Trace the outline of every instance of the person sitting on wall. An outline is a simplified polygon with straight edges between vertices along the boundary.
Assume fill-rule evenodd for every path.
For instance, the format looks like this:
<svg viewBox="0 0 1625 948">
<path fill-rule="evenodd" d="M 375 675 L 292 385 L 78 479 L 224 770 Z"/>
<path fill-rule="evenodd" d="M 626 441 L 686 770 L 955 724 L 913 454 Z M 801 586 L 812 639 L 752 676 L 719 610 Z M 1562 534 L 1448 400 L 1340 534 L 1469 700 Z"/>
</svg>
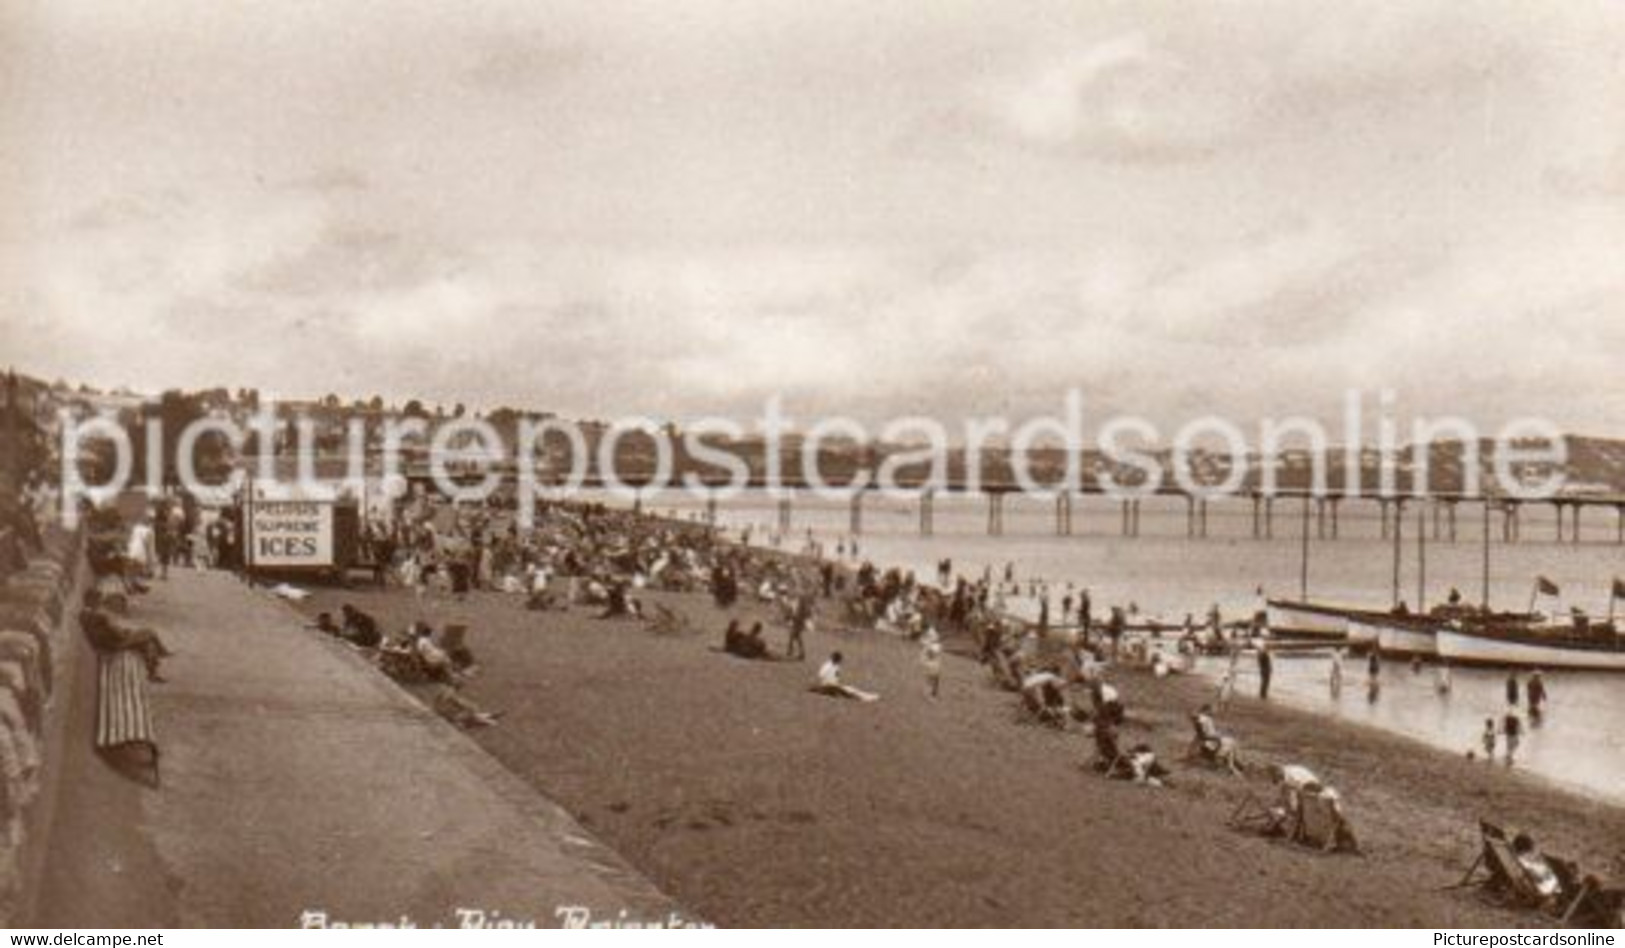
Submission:
<svg viewBox="0 0 1625 948">
<path fill-rule="evenodd" d="M 163 642 L 156 632 L 149 628 L 125 626 L 115 620 L 111 614 L 101 608 L 102 596 L 96 589 L 86 590 L 83 601 L 84 605 L 79 617 L 82 628 L 93 646 L 99 651 L 107 652 L 127 650 L 139 653 L 146 666 L 149 680 L 160 683 L 165 681 L 160 672 L 161 660 L 174 654 Z"/>
</svg>

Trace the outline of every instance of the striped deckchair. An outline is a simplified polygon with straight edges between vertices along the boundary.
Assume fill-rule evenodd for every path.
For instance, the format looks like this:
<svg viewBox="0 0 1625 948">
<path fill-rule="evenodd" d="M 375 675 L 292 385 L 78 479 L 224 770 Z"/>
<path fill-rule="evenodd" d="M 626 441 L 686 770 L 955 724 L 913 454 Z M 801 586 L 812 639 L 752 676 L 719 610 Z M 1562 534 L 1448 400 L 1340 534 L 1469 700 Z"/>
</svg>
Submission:
<svg viewBox="0 0 1625 948">
<path fill-rule="evenodd" d="M 98 751 L 109 752 L 132 746 L 143 747 L 148 751 L 153 786 L 159 785 L 159 750 L 152 723 L 146 688 L 148 673 L 143 657 L 131 649 L 98 653 L 99 694 L 95 744 Z"/>
</svg>

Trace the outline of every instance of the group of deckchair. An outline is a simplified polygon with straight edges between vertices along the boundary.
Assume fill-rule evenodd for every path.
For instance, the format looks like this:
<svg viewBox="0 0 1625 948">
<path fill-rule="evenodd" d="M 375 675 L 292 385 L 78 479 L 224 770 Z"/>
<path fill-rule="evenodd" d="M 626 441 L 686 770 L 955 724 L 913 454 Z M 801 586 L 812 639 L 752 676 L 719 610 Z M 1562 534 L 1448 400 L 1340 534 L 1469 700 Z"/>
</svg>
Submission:
<svg viewBox="0 0 1625 948">
<path fill-rule="evenodd" d="M 1625 888 L 1606 885 L 1594 875 L 1583 875 L 1574 861 L 1536 850 L 1528 835 L 1509 836 L 1500 826 L 1480 819 L 1480 852 L 1464 876 L 1451 889 L 1477 885 L 1485 895 L 1503 906 L 1542 911 L 1562 924 L 1593 928 L 1625 928 Z"/>
</svg>

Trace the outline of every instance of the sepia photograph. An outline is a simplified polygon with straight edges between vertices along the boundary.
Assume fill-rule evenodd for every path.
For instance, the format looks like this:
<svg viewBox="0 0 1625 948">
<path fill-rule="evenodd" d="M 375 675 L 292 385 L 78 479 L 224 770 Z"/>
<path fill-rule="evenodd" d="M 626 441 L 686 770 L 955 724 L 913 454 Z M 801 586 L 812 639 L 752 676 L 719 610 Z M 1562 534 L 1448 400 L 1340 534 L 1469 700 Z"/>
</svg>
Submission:
<svg viewBox="0 0 1625 948">
<path fill-rule="evenodd" d="M 1625 922 L 1625 3 L 1414 0 L 0 0 L 0 923 L 15 945 L 190 945 L 201 929 L 435 930 L 580 929 L 1098 928 L 1104 945 L 1175 944 L 1139 929 L 1222 930 L 1220 946 L 1302 945 L 1301 929 L 1412 929 L 1416 945 L 1608 946 Z"/>
</svg>

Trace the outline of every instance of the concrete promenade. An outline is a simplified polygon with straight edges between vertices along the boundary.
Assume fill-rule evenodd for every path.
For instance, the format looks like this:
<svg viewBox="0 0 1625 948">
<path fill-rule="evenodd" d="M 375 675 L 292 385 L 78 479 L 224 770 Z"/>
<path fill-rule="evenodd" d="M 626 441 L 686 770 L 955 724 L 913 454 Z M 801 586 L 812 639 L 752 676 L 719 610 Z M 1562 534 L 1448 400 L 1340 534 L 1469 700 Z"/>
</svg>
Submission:
<svg viewBox="0 0 1625 948">
<path fill-rule="evenodd" d="M 44 927 L 288 927 L 317 911 L 338 922 L 409 922 L 424 927 L 484 919 L 559 924 L 563 906 L 587 906 L 595 919 L 660 920 L 679 909 L 574 821 L 349 650 L 302 627 L 302 619 L 284 604 L 226 574 L 175 570 L 136 603 L 131 621 L 158 629 L 177 656 L 166 663 L 168 683 L 150 686 L 162 756 L 162 788 L 152 788 L 110 766 L 91 749 L 95 704 L 94 657 L 80 636 L 74 636 L 66 738 L 54 782 L 48 853 L 30 921 Z"/>
</svg>

